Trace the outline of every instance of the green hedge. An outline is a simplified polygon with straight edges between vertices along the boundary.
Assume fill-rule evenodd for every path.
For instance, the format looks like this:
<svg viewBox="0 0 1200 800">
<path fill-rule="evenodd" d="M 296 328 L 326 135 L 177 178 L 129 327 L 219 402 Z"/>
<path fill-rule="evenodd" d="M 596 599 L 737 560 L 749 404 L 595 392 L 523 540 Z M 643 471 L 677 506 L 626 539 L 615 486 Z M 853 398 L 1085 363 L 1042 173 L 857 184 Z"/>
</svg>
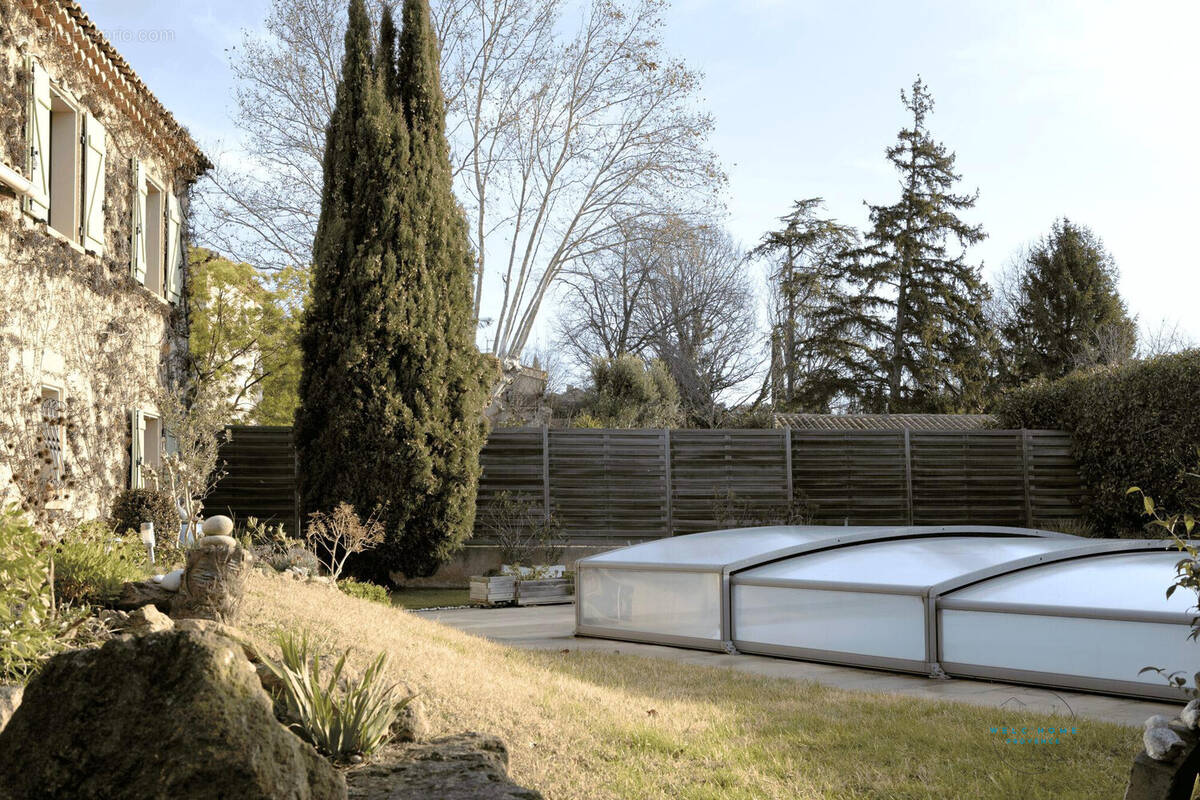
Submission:
<svg viewBox="0 0 1200 800">
<path fill-rule="evenodd" d="M 1038 381 L 1005 394 L 996 411 L 1004 428 L 1063 429 L 1073 433 L 1075 454 L 1087 496 L 1089 520 L 1102 536 L 1140 535 L 1145 521 L 1140 498 L 1126 496 L 1127 488 L 1138 485 L 1167 508 L 1182 508 L 1189 500 L 1185 471 L 1195 467 L 1200 446 L 1200 350 L 1190 350 L 1124 365 L 1073 374 L 1054 382 Z"/>
</svg>

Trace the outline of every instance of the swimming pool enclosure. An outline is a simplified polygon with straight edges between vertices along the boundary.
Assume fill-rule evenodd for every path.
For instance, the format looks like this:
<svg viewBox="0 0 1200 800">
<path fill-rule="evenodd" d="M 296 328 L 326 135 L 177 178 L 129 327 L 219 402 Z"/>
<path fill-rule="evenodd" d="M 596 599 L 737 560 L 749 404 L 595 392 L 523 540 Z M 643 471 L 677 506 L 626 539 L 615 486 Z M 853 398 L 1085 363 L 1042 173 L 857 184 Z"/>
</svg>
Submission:
<svg viewBox="0 0 1200 800">
<path fill-rule="evenodd" d="M 779 526 L 718 531 L 654 540 L 577 561 L 577 635 L 785 657 L 924 674 L 990 679 L 1152 698 L 1178 699 L 1184 696 L 1156 673 L 1138 674 L 1146 666 L 1195 673 L 1200 649 L 1189 637 L 1196 596 L 1183 590 L 1165 598 L 1181 556 L 1171 540 L 1097 540 L 1038 530 L 982 526 L 892 527 Z"/>
</svg>

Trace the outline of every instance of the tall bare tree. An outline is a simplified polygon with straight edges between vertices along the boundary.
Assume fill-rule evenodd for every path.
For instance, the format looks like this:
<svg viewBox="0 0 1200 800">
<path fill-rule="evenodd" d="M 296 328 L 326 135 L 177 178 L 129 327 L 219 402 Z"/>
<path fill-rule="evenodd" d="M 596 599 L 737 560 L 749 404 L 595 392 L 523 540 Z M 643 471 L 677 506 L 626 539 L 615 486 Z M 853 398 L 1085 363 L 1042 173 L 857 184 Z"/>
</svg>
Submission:
<svg viewBox="0 0 1200 800">
<path fill-rule="evenodd" d="M 596 249 L 608 246 L 623 223 L 660 214 L 665 207 L 683 212 L 707 204 L 723 176 L 707 145 L 712 119 L 698 109 L 699 74 L 666 53 L 655 31 L 661 26 L 664 0 L 586 0 L 576 26 L 564 0 L 445 0 L 434 7 L 457 195 L 468 213 L 477 258 L 475 315 L 490 325 L 491 350 L 499 356 L 521 356 L 543 303 L 564 272 Z M 319 205 L 321 153 L 339 71 L 346 12 L 342 0 L 274 0 L 262 34 L 247 34 L 231 60 L 239 85 L 236 116 L 246 135 L 244 148 L 221 160 L 198 205 L 207 213 L 200 237 L 234 257 L 267 267 L 308 264 Z"/>
<path fill-rule="evenodd" d="M 755 297 L 745 258 L 724 228 L 713 225 L 676 223 L 680 227 L 651 284 L 651 299 L 647 306 L 653 353 L 666 364 L 680 392 L 681 404 L 694 425 L 716 426 L 722 404 L 727 394 L 747 385 L 760 369 L 763 354 L 755 310 Z"/>
</svg>

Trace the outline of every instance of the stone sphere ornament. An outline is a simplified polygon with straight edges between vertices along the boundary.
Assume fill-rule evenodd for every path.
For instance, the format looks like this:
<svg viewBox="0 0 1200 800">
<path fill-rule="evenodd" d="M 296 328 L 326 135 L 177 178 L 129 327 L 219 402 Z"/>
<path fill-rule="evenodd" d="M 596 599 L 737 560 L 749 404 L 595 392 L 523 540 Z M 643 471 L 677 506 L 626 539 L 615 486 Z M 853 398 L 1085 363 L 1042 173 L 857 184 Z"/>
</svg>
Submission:
<svg viewBox="0 0 1200 800">
<path fill-rule="evenodd" d="M 230 536 L 234 529 L 234 523 L 232 519 L 227 516 L 221 515 L 216 515 L 207 518 L 203 523 L 202 528 L 202 532 L 207 536 Z"/>
</svg>

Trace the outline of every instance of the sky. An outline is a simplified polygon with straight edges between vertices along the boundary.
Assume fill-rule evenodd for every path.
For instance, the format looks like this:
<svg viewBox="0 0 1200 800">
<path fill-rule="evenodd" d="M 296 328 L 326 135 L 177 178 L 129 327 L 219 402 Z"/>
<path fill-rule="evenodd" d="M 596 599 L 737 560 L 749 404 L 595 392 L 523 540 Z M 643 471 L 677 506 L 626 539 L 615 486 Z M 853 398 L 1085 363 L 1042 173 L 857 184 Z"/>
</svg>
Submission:
<svg viewBox="0 0 1200 800">
<path fill-rule="evenodd" d="M 821 195 L 831 216 L 862 228 L 867 222 L 865 203 L 893 203 L 899 184 L 883 153 L 907 120 L 898 94 L 920 73 L 936 100 L 929 130 L 957 155 L 963 190 L 979 190 L 979 202 L 968 218 L 983 225 L 989 237 L 969 254 L 992 277 L 1022 247 L 1045 233 L 1059 216 L 1087 225 L 1101 237 L 1121 270 L 1120 292 L 1145 327 L 1168 321 L 1200 343 L 1200 249 L 1190 241 L 1200 214 L 1200 158 L 1195 150 L 1200 122 L 1200 59 L 1195 58 L 1195 32 L 1200 29 L 1200 1 L 1056 0 L 858 2 L 851 0 L 674 0 L 660 34 L 671 52 L 704 73 L 704 105 L 716 119 L 712 144 L 728 172 L 727 223 L 736 239 L 749 248 L 799 199 Z M 166 106 L 211 151 L 238 139 L 227 50 L 264 20 L 269 0 L 82 0 L 83 7 Z"/>
</svg>

